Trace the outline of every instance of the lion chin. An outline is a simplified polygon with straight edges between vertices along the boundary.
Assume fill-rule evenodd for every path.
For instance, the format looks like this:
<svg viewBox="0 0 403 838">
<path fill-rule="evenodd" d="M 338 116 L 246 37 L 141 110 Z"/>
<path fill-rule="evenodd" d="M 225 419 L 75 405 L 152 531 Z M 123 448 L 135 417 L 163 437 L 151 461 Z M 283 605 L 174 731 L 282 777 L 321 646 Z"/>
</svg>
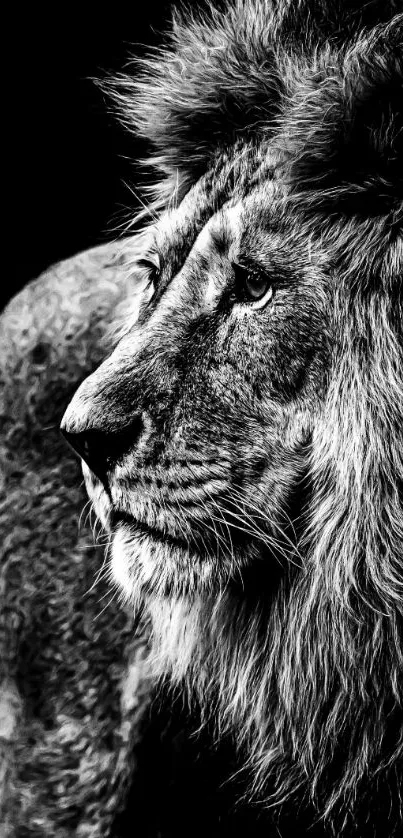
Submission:
<svg viewBox="0 0 403 838">
<path fill-rule="evenodd" d="M 155 679 L 169 679 L 171 683 L 188 684 L 193 680 L 192 665 L 200 657 L 202 635 L 200 620 L 204 604 L 213 595 L 218 603 L 222 595 L 213 561 L 206 558 L 202 560 L 181 546 L 173 546 L 136 531 L 127 524 L 122 524 L 116 528 L 111 544 L 110 559 L 111 575 L 119 590 L 122 599 L 136 611 L 146 605 L 151 628 L 149 664 Z M 197 682 L 203 674 L 200 665 Z"/>
<path fill-rule="evenodd" d="M 202 557 L 184 545 L 169 543 L 161 537 L 157 538 L 137 526 L 124 523 L 115 528 L 111 544 L 111 574 L 124 599 L 135 606 L 142 600 L 151 598 L 155 599 L 174 596 L 191 597 L 202 592 L 211 591 L 217 583 L 214 562 L 207 555 Z"/>
</svg>

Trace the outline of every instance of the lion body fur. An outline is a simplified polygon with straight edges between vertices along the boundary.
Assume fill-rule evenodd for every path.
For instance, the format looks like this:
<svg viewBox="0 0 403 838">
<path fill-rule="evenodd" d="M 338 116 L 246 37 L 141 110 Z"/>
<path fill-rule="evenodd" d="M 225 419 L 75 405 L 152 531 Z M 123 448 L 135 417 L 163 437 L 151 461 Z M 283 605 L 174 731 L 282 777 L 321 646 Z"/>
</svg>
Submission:
<svg viewBox="0 0 403 838">
<path fill-rule="evenodd" d="M 124 612 L 116 601 L 111 601 L 110 587 L 102 577 L 103 543 L 94 544 L 92 527 L 83 508 L 86 500 L 78 463 L 61 438 L 58 422 L 80 378 L 92 371 L 108 349 L 108 330 L 111 319 L 118 314 L 120 300 L 125 297 L 127 245 L 109 244 L 54 266 L 12 300 L 0 317 L 0 409 L 1 431 L 0 462 L 1 485 L 0 504 L 1 555 L 0 572 L 0 829 L 1 838 L 57 838 L 118 836 L 113 826 L 118 813 L 125 805 L 134 769 L 136 744 L 141 740 L 140 724 L 149 704 L 152 685 L 146 663 L 146 637 L 134 631 L 133 616 Z"/>
</svg>

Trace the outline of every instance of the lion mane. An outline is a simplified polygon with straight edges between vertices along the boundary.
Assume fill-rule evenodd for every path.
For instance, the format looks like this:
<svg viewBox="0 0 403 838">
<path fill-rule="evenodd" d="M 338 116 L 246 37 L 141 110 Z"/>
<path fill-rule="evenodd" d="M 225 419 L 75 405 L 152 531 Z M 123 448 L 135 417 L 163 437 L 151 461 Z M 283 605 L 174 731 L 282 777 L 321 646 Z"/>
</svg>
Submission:
<svg viewBox="0 0 403 838">
<path fill-rule="evenodd" d="M 219 735 L 233 730 L 251 776 L 251 789 L 265 805 L 279 808 L 292 800 L 310 804 L 336 834 L 386 835 L 382 812 L 387 812 L 389 835 L 401 821 L 403 726 L 402 535 L 403 421 L 402 413 L 403 127 L 403 20 L 398 3 L 390 2 L 237 0 L 229 5 L 175 13 L 170 42 L 142 62 L 138 72 L 106 84 L 125 122 L 152 146 L 147 162 L 157 172 L 149 203 L 156 213 L 173 202 L 179 204 L 188 191 L 224 154 L 252 146 L 262 154 L 270 147 L 306 241 L 319 230 L 337 280 L 334 310 L 329 315 L 334 338 L 324 408 L 313 434 L 299 545 L 302 567 L 291 566 L 271 599 L 246 586 L 243 594 L 227 589 L 221 595 L 151 603 L 156 668 L 187 684 L 190 694 L 198 696 L 202 707 L 215 705 Z M 229 192 L 237 173 L 235 164 L 223 188 Z"/>
</svg>

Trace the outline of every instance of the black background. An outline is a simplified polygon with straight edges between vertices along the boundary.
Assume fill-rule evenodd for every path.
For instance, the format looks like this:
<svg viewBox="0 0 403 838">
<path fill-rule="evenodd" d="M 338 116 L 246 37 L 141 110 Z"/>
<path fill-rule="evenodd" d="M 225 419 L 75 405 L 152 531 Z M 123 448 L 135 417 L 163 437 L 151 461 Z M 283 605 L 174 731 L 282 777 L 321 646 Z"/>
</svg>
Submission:
<svg viewBox="0 0 403 838">
<path fill-rule="evenodd" d="M 3 26 L 6 65 L 3 95 L 10 98 L 6 122 L 11 128 L 10 152 L 4 158 L 5 176 L 11 176 L 11 196 L 10 203 L 11 241 L 5 241 L 6 252 L 11 254 L 11 264 L 3 273 L 0 291 L 2 305 L 28 281 L 54 262 L 114 237 L 120 227 L 139 207 L 133 192 L 144 177 L 136 165 L 136 160 L 145 151 L 133 137 L 125 132 L 111 112 L 111 104 L 92 80 L 121 70 L 131 56 L 144 54 L 149 46 L 162 43 L 174 3 L 150 0 L 140 3 L 135 1 L 127 4 L 111 3 L 96 6 L 68 4 L 16 6 L 11 11 L 11 20 Z"/>
</svg>

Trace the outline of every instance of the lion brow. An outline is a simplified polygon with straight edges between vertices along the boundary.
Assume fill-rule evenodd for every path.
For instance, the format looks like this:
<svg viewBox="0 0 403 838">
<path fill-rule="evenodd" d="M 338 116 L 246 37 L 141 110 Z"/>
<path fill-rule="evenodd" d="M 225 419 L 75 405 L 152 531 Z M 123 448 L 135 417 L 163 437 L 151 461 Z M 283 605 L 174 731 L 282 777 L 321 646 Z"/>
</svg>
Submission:
<svg viewBox="0 0 403 838">
<path fill-rule="evenodd" d="M 215 248 L 219 255 L 227 255 L 231 242 L 230 232 L 226 224 L 222 224 L 219 229 L 212 230 L 211 235 L 211 240 L 212 244 Z"/>
</svg>

